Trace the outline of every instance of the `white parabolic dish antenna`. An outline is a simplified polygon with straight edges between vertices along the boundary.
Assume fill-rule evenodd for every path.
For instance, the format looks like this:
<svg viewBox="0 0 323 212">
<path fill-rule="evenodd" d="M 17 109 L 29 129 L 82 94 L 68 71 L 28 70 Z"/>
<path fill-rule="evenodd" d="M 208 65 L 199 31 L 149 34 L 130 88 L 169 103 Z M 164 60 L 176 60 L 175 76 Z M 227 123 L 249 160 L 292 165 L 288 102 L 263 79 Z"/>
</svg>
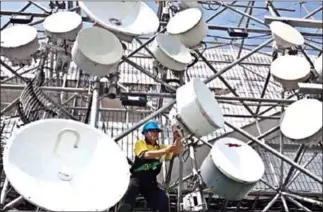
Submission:
<svg viewBox="0 0 323 212">
<path fill-rule="evenodd" d="M 122 45 L 117 37 L 112 33 L 104 29 L 97 27 L 92 27 L 83 29 L 79 32 L 75 42 L 72 49 L 72 57 L 75 63 L 85 72 L 91 75 L 96 76 L 105 76 L 109 74 L 116 66 L 121 59 L 123 55 L 123 49 Z"/>
<path fill-rule="evenodd" d="M 134 37 L 144 35 L 151 34 L 156 32 L 159 26 L 159 19 L 155 13 L 148 5 L 141 1 L 114 1 L 103 1 L 99 2 L 87 1 L 79 1 L 79 5 L 89 17 L 98 24 L 103 27 L 118 33 L 129 35 Z"/>
<path fill-rule="evenodd" d="M 129 168 L 127 161 L 126 156 L 115 142 L 105 134 L 99 130 L 82 123 L 69 120 L 57 119 L 48 119 L 34 122 L 20 128 L 16 134 L 12 136 L 6 145 L 3 156 L 3 164 L 5 173 L 14 189 L 26 199 L 37 206 L 50 211 L 104 211 L 115 205 L 123 196 L 127 189 L 130 177 Z"/>
<path fill-rule="evenodd" d="M 283 135 L 292 140 L 298 142 L 305 143 L 303 142 L 312 143 L 313 138 L 318 136 L 320 142 L 322 139 L 322 115 L 323 109 L 322 104 L 319 100 L 313 99 L 303 99 L 295 102 L 288 106 L 285 112 L 282 117 L 280 128 Z"/>
<path fill-rule="evenodd" d="M 164 66 L 172 70 L 183 71 L 185 70 L 187 65 L 192 61 L 192 57 L 188 48 L 183 45 L 177 37 L 169 35 L 163 34 L 158 34 L 156 37 L 154 42 L 152 46 L 152 51 L 157 60 Z"/>
<path fill-rule="evenodd" d="M 298 30 L 289 25 L 282 22 L 276 21 L 275 21 L 270 24 L 270 30 L 271 28 L 272 35 L 275 41 L 277 46 L 280 47 L 284 48 L 288 48 L 296 46 L 302 46 L 304 43 L 304 38 Z"/>
<path fill-rule="evenodd" d="M 202 11 L 196 8 L 191 8 L 177 13 L 171 18 L 170 19 L 167 25 L 167 31 L 169 34 L 178 36 L 179 39 L 186 47 L 191 48 L 197 46 L 204 38 L 207 34 L 207 27 L 205 22 L 203 19 Z"/>
<path fill-rule="evenodd" d="M 215 130 L 224 126 L 224 119 L 220 108 L 217 101 L 212 93 L 205 83 L 203 83 L 200 79 L 194 78 L 186 84 L 177 89 L 176 93 L 177 109 L 179 115 L 184 124 L 189 128 L 190 132 L 194 134 L 199 137 L 207 135 Z"/>
<path fill-rule="evenodd" d="M 7 57 L 11 59 L 28 59 L 33 54 L 37 51 L 40 45 L 39 44 L 37 32 L 36 28 L 33 27 L 28 25 L 15 25 L 13 26 L 5 29 L 1 31 L 1 52 Z"/>
<path fill-rule="evenodd" d="M 71 12 L 66 11 L 62 12 L 58 12 L 51 15 L 46 18 L 43 24 L 43 26 L 45 30 L 47 35 L 50 37 L 65 39 L 73 40 L 76 38 L 77 34 L 82 28 L 82 17 L 78 14 L 75 12 Z"/>
<path fill-rule="evenodd" d="M 283 87 L 291 89 L 297 89 L 298 87 L 298 83 L 307 80 L 310 75 L 311 71 L 311 67 L 308 61 L 303 57 L 291 55 L 287 55 L 279 57 L 271 63 L 271 74 L 273 75 L 274 79 L 281 83 L 282 83 Z"/>
<path fill-rule="evenodd" d="M 209 154 L 202 164 L 201 171 L 202 178 L 206 185 L 217 194 L 229 200 L 236 200 L 243 199 L 245 196 L 261 178 L 265 171 L 265 166 L 260 156 L 254 149 L 244 142 L 241 141 L 234 138 L 223 138 L 215 142 Z"/>
</svg>

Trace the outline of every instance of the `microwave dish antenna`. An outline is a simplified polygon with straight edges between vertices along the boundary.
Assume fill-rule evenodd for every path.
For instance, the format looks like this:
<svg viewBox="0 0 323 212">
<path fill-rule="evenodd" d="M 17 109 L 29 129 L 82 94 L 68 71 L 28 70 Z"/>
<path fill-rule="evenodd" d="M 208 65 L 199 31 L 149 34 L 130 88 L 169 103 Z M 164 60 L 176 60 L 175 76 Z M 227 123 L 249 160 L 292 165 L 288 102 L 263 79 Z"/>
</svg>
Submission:
<svg viewBox="0 0 323 212">
<path fill-rule="evenodd" d="M 79 1 L 79 5 L 81 9 L 85 12 L 87 16 L 91 19 L 99 26 L 109 30 L 114 33 L 122 40 L 127 42 L 131 42 L 135 37 L 152 34 L 158 30 L 159 24 L 159 20 L 155 12 L 145 3 L 141 1 L 114 1 L 101 1 L 96 2 L 90 1 Z"/>
<path fill-rule="evenodd" d="M 82 17 L 78 14 L 75 12 L 63 11 L 65 12 L 60 12 L 54 13 L 47 17 L 44 22 L 43 26 L 48 37 L 49 37 L 54 40 L 67 40 L 74 41 L 77 35 L 82 28 L 83 24 L 82 23 Z"/>
<path fill-rule="evenodd" d="M 181 11 L 177 13 L 171 18 L 170 19 L 167 25 L 167 31 L 169 34 L 177 36 L 182 43 L 187 47 L 189 48 L 193 48 L 200 44 L 202 40 L 206 37 L 208 28 L 207 29 L 206 23 L 203 19 L 202 11 L 196 8 L 191 8 L 183 11 Z"/>
<path fill-rule="evenodd" d="M 263 161 L 257 152 L 250 146 L 244 142 L 233 138 L 227 137 L 216 141 L 213 146 L 208 156 L 204 160 L 201 166 L 201 174 L 203 181 L 212 192 L 228 200 L 240 200 L 245 198 L 261 179 L 265 172 L 265 167 Z"/>
<path fill-rule="evenodd" d="M 107 75 L 115 70 L 117 66 L 123 55 L 123 48 L 121 43 L 119 39 L 112 33 L 104 29 L 97 27 L 92 27 L 83 29 L 79 32 L 75 42 L 72 49 L 72 57 L 75 64 L 85 72 L 93 76 L 97 76 L 102 77 Z"/>
<path fill-rule="evenodd" d="M 212 93 L 205 83 L 204 83 L 199 79 L 195 78 L 190 81 L 184 85 L 178 88 L 176 92 L 176 97 L 177 105 L 171 109 L 170 116 L 171 124 L 176 127 L 181 131 L 183 135 L 187 136 L 191 134 L 197 137 L 201 137 L 209 134 L 220 128 L 224 127 L 224 118 L 219 105 L 217 101 Z"/>
<path fill-rule="evenodd" d="M 34 27 L 27 25 L 15 25 L 5 29 L 1 31 L 1 52 L 5 57 L 9 59 L 13 66 L 31 65 L 33 57 L 36 53 L 39 50 L 40 46 L 38 38 L 37 29 Z"/>
<path fill-rule="evenodd" d="M 282 134 L 296 143 L 310 144 L 315 144 L 322 141 L 322 120 L 323 114 L 322 109 L 323 107 L 322 102 L 316 99 L 301 99 L 289 105 L 282 116 L 281 121 L 280 127 Z"/>
<path fill-rule="evenodd" d="M 17 192 L 28 201 L 37 206 L 46 210 L 53 211 L 106 211 L 117 203 L 123 196 L 127 189 L 130 178 L 129 167 L 126 156 L 119 146 L 109 137 L 101 131 L 83 123 L 70 120 L 60 119 L 46 119 L 33 122 L 20 128 L 8 141 L 4 149 L 3 158 L 3 165 L 5 173 L 10 183 Z"/>
<path fill-rule="evenodd" d="M 304 45 L 304 38 L 298 30 L 291 26 L 285 23 L 277 21 L 273 21 L 269 26 L 271 30 L 273 38 L 278 49 L 284 49 L 291 48 L 296 46 L 300 46 Z"/>
<path fill-rule="evenodd" d="M 308 61 L 303 57 L 290 55 L 287 55 L 279 57 L 277 59 L 272 62 L 270 70 L 272 75 L 275 80 L 281 83 L 283 87 L 287 90 L 296 89 L 298 89 L 298 83 L 306 81 L 310 76 L 311 72 L 311 66 Z"/>
<path fill-rule="evenodd" d="M 189 49 L 182 44 L 179 39 L 175 36 L 164 34 L 158 34 L 155 39 L 151 48 L 152 52 L 159 63 L 160 63 L 165 67 L 174 71 L 184 71 L 189 64 L 191 63 L 193 58 L 191 54 Z"/>
</svg>

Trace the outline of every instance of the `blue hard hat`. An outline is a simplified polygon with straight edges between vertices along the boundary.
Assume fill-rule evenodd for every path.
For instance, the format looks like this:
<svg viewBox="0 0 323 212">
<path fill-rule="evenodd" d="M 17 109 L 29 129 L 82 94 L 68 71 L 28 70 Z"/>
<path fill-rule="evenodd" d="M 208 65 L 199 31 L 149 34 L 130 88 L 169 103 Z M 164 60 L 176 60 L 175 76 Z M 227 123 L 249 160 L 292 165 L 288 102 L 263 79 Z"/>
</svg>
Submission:
<svg viewBox="0 0 323 212">
<path fill-rule="evenodd" d="M 156 121 L 150 121 L 148 122 L 143 126 L 142 133 L 143 134 L 148 131 L 152 130 L 156 130 L 160 132 L 163 130 L 161 129 Z"/>
</svg>

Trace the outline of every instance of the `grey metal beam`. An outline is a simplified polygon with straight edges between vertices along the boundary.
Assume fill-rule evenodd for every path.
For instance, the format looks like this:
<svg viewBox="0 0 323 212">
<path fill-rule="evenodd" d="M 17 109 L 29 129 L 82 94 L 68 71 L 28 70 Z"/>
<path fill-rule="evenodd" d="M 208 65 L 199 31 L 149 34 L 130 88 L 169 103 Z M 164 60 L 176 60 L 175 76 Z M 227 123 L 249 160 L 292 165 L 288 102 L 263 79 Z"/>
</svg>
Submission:
<svg viewBox="0 0 323 212">
<path fill-rule="evenodd" d="M 11 68 L 13 67 L 11 67 L 0 59 L 0 66 L 3 66 L 4 67 L 14 75 L 18 78 L 19 78 L 23 81 L 26 82 L 26 79 L 20 75 L 14 70 Z"/>
<path fill-rule="evenodd" d="M 308 83 L 298 83 L 299 88 L 299 92 L 301 93 L 308 94 L 319 94 L 317 95 L 323 94 L 323 86 L 322 84 Z"/>
<path fill-rule="evenodd" d="M 43 86 L 39 88 L 45 91 L 56 91 L 71 92 L 75 92 L 88 93 L 88 88 L 80 88 L 64 87 L 65 88 L 61 87 Z M 1 84 L 0 87 L 3 89 L 21 90 L 23 90 L 25 87 L 25 85 L 6 84 Z"/>
<path fill-rule="evenodd" d="M 26 15 L 26 16 L 30 15 L 36 17 L 42 17 L 44 18 L 48 16 L 50 14 L 40 13 L 24 12 L 11 11 L 7 10 L 1 10 L 0 13 L 1 16 L 5 16 L 20 15 Z"/>
<path fill-rule="evenodd" d="M 251 8 L 251 7 L 252 6 L 244 5 L 235 5 L 231 3 L 227 4 L 229 6 L 244 8 Z M 295 9 L 285 8 L 275 8 L 278 10 L 282 11 L 295 12 Z M 257 6 L 253 6 L 252 8 L 255 9 L 260 9 L 267 10 L 267 7 Z M 213 3 L 209 1 L 210 2 L 204 2 L 202 1 L 199 3 L 204 4 L 215 4 Z"/>
<path fill-rule="evenodd" d="M 322 47 L 318 47 L 308 42 L 305 42 L 305 45 L 310 47 L 315 50 L 322 52 L 322 50 L 323 52 Z"/>
<path fill-rule="evenodd" d="M 245 38 L 244 37 L 241 41 L 238 54 L 237 55 L 236 59 L 239 59 L 241 55 L 245 42 Z M 253 9 L 253 7 L 255 3 L 255 1 L 250 1 L 248 4 L 248 6 L 251 6 L 249 12 L 248 9 L 250 8 L 246 8 L 245 12 L 248 12 L 249 15 L 252 15 Z M 245 25 L 245 28 L 248 28 L 249 26 L 249 25 L 251 19 L 249 18 L 248 17 Z M 245 17 L 243 15 L 239 23 L 238 27 L 240 27 Z"/>
<path fill-rule="evenodd" d="M 19 10 L 19 12 L 22 12 L 29 8 L 29 7 L 31 4 L 31 2 L 28 2 L 24 7 Z M 1 30 L 5 29 L 11 22 L 10 21 L 10 20 L 6 22 L 1 28 Z"/>
<path fill-rule="evenodd" d="M 90 116 L 90 120 L 89 125 L 96 128 L 97 124 L 99 109 L 99 93 L 100 83 L 98 79 L 94 84 L 94 86 L 92 94 L 92 100 Z"/>
<path fill-rule="evenodd" d="M 265 16 L 265 22 L 263 22 L 267 25 L 274 21 L 280 21 L 288 24 L 294 27 L 314 28 L 323 28 L 323 24 L 322 20 L 311 20 L 300 18 L 282 17 Z"/>
<path fill-rule="evenodd" d="M 132 61 L 126 57 L 121 58 L 130 65 L 132 66 L 143 73 L 155 80 L 155 81 L 160 83 L 169 89 L 175 92 L 176 90 L 177 89 L 172 86 L 171 86 L 155 75 L 148 71 L 147 71 L 139 65 Z"/>
<path fill-rule="evenodd" d="M 137 129 L 142 125 L 148 121 L 154 118 L 172 106 L 176 103 L 176 100 L 172 100 L 170 103 L 164 106 L 156 111 L 152 113 L 148 116 L 140 121 L 135 125 L 132 126 L 132 127 L 125 131 L 120 134 L 114 138 L 113 138 L 116 142 L 120 140 L 124 137 L 131 133 L 133 131 Z"/>
<path fill-rule="evenodd" d="M 254 28 L 249 28 L 235 27 L 219 25 L 208 25 L 208 29 L 211 30 L 219 30 L 226 31 L 231 28 L 234 29 L 241 30 L 245 30 L 249 33 L 266 34 L 271 34 L 271 33 L 270 29 Z M 308 32 L 299 32 L 304 36 L 305 36 L 321 38 L 323 37 L 323 34 L 312 33 Z"/>
<path fill-rule="evenodd" d="M 310 18 L 320 11 L 322 10 L 323 6 L 321 6 L 317 8 L 316 9 L 309 13 L 304 17 L 302 18 L 306 19 Z"/>
<path fill-rule="evenodd" d="M 17 98 L 8 105 L 2 110 L 1 111 L 0 116 L 3 116 L 4 114 L 15 106 L 16 106 L 19 101 L 19 97 Z"/>
<path fill-rule="evenodd" d="M 243 16 L 245 16 L 253 20 L 258 23 L 263 24 L 264 22 L 256 17 L 253 16 L 239 10 L 234 8 L 231 6 L 229 6 L 229 5 L 219 1 L 213 1 L 216 3 L 219 5 L 220 5 L 229 9 Z"/>
<path fill-rule="evenodd" d="M 249 33 L 266 34 L 271 34 L 271 33 L 270 29 L 254 28 L 245 28 L 232 26 L 214 25 L 208 25 L 208 29 L 211 30 L 218 30 L 227 31 L 228 29 L 245 30 Z M 322 38 L 323 34 L 320 34 L 308 32 L 300 32 L 303 36 L 312 37 Z M 165 26 L 168 23 L 162 22 L 161 21 L 161 25 Z"/>
<path fill-rule="evenodd" d="M 257 47 L 237 60 L 233 62 L 215 74 L 204 81 L 206 84 L 210 82 L 218 77 L 222 74 L 229 70 L 240 63 L 242 61 L 246 59 L 261 49 L 265 46 L 269 44 L 274 40 L 272 38 L 268 40 L 261 44 Z"/>
<path fill-rule="evenodd" d="M 266 79 L 261 93 L 260 98 L 263 98 L 266 93 L 268 85 L 269 85 L 270 80 L 271 76 L 271 72 L 269 71 L 268 71 Z M 268 9 L 269 9 L 270 13 L 274 16 L 280 16 L 280 15 L 273 5 L 274 4 L 270 1 L 266 1 Z M 260 109 L 260 106 L 258 106 L 256 110 L 256 113 L 257 115 Z M 282 171 L 281 174 L 283 173 Z"/>
<path fill-rule="evenodd" d="M 217 74 L 217 71 L 209 62 L 200 52 L 196 50 L 197 51 L 195 51 L 204 62 L 207 66 L 208 67 L 212 70 L 214 74 Z M 231 91 L 234 96 L 239 97 L 238 93 L 234 90 L 228 82 L 221 76 L 219 76 L 219 78 L 224 85 Z M 251 115 L 255 115 L 253 111 L 247 106 L 245 105 L 243 101 L 240 101 L 241 103 L 245 108 Z"/>
<path fill-rule="evenodd" d="M 228 9 L 226 8 L 222 8 L 222 9 L 212 16 L 206 20 L 206 23 L 208 23 L 214 19 L 216 17 L 221 14 L 226 10 Z M 230 3 L 230 4 L 234 5 L 237 1 L 234 1 Z"/>
<path fill-rule="evenodd" d="M 247 97 L 232 97 L 228 96 L 214 95 L 214 97 L 218 100 L 223 100 L 242 101 L 261 102 L 281 103 L 284 103 L 289 104 L 293 103 L 298 100 L 284 99 L 269 99 L 265 98 Z M 139 92 L 133 91 L 131 92 L 121 92 L 121 94 L 130 95 L 145 95 L 153 97 L 157 97 L 161 96 L 169 98 L 175 98 L 176 96 L 176 94 L 164 93 L 144 92 Z"/>
<path fill-rule="evenodd" d="M 29 2 L 35 6 L 36 7 L 40 9 L 46 13 L 50 13 L 52 12 L 38 3 L 34 1 L 27 1 Z"/>
</svg>

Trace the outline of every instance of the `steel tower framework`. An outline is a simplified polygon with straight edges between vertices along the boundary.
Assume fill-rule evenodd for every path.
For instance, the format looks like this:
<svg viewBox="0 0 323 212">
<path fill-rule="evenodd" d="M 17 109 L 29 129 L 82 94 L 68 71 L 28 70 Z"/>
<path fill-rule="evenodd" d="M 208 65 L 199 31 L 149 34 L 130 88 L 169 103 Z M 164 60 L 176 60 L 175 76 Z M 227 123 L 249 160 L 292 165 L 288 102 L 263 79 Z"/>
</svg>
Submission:
<svg viewBox="0 0 323 212">
<path fill-rule="evenodd" d="M 271 61 L 272 41 L 268 24 L 274 20 L 284 21 L 299 29 L 306 40 L 300 53 L 312 63 L 317 55 L 322 54 L 322 14 L 322 1 L 309 2 L 301 1 L 292 2 L 288 8 L 276 7 L 274 1 L 244 1 L 206 1 L 199 3 L 207 17 L 209 32 L 205 42 L 206 46 L 194 50 L 200 60 L 188 70 L 201 73 L 190 73 L 189 76 L 202 78 L 215 93 L 215 97 L 224 108 L 228 105 L 241 108 L 238 112 L 224 111 L 226 131 L 203 138 L 202 144 L 196 146 L 196 154 L 203 150 L 208 151 L 215 140 L 230 133 L 245 140 L 257 149 L 260 154 L 268 159 L 266 168 L 271 172 L 261 180 L 261 186 L 252 192 L 245 200 L 237 202 L 226 201 L 214 195 L 207 196 L 209 211 L 323 211 L 323 142 L 311 147 L 293 144 L 279 132 L 279 123 L 280 115 L 288 105 L 305 96 L 310 92 L 315 95 L 323 91 L 321 87 L 315 88 L 310 85 L 304 85 L 301 89 L 290 92 L 285 91 L 272 79 L 268 70 Z M 126 53 L 120 65 L 124 78 L 118 82 L 119 95 L 139 95 L 147 97 L 152 104 L 142 107 L 120 106 L 120 102 L 108 99 L 107 82 L 84 74 L 71 61 L 59 70 L 55 54 L 43 55 L 30 67 L 12 67 L 8 61 L 1 56 L 1 117 L 2 147 L 15 128 L 40 118 L 40 109 L 43 116 L 50 118 L 53 111 L 62 117 L 82 121 L 103 130 L 114 138 L 129 155 L 129 161 L 133 159 L 131 146 L 138 134 L 138 130 L 146 121 L 156 118 L 167 128 L 167 110 L 176 103 L 175 98 L 176 85 L 166 80 L 167 76 L 161 76 L 152 69 L 154 60 L 148 48 L 154 37 L 136 38 L 136 44 L 126 44 Z M 5 4 L 2 5 L 0 15 L 11 17 L 15 15 L 31 16 L 35 19 L 28 25 L 36 26 L 40 34 L 44 32 L 40 25 L 48 15 L 61 10 L 75 11 L 83 15 L 83 23 L 94 24 L 91 20 L 82 13 L 76 2 L 51 2 L 48 8 L 34 1 L 29 1 L 18 11 L 6 10 Z M 179 180 L 169 179 L 173 171 L 168 163 L 163 169 L 163 180 L 170 184 L 170 190 L 171 206 L 176 211 L 176 203 L 183 198 L 183 194 L 189 190 L 189 182 L 193 181 L 193 173 L 183 177 L 183 172 L 178 174 Z M 26 203 L 21 196 L 12 191 L 1 166 L 1 206 L 6 210 L 14 208 L 22 210 L 37 209 Z M 260 76 L 260 93 L 252 93 L 252 88 L 243 92 L 237 88 L 243 74 L 248 75 Z M 172 2 L 157 1 L 157 14 L 160 19 L 159 33 L 165 31 L 166 20 L 164 8 L 168 8 L 169 16 L 173 15 Z M 21 92 L 31 95 L 33 93 L 37 98 L 29 107 L 28 113 L 20 108 L 23 96 Z M 247 38 L 236 38 L 225 33 L 229 30 L 240 30 L 249 34 Z M 27 87 L 35 77 L 44 82 L 32 92 Z M 232 17 L 237 21 L 229 25 L 216 25 L 218 19 Z M 291 189 L 292 184 L 315 184 L 315 189 L 308 188 L 300 189 Z M 239 76 L 234 79 L 229 77 L 232 70 Z M 11 21 L 2 24 L 1 30 L 11 25 Z M 28 12 L 30 7 L 38 8 L 39 12 Z M 171 135 L 167 131 L 162 138 L 170 139 Z M 44 78 L 37 74 L 39 70 L 44 70 Z M 203 68 L 209 70 L 208 74 L 202 75 Z M 137 206 L 144 207 L 140 198 Z M 242 124 L 235 120 L 249 120 Z M 216 80 L 222 86 L 212 85 Z M 302 17 L 294 18 L 297 11 Z M 180 168 L 185 163 L 178 162 Z M 232 86 L 234 80 L 239 82 Z M 183 76 L 175 76 L 181 80 Z M 275 179 L 269 180 L 273 175 Z M 246 81 L 252 81 L 251 77 Z M 251 85 L 245 84 L 240 87 Z"/>
</svg>

